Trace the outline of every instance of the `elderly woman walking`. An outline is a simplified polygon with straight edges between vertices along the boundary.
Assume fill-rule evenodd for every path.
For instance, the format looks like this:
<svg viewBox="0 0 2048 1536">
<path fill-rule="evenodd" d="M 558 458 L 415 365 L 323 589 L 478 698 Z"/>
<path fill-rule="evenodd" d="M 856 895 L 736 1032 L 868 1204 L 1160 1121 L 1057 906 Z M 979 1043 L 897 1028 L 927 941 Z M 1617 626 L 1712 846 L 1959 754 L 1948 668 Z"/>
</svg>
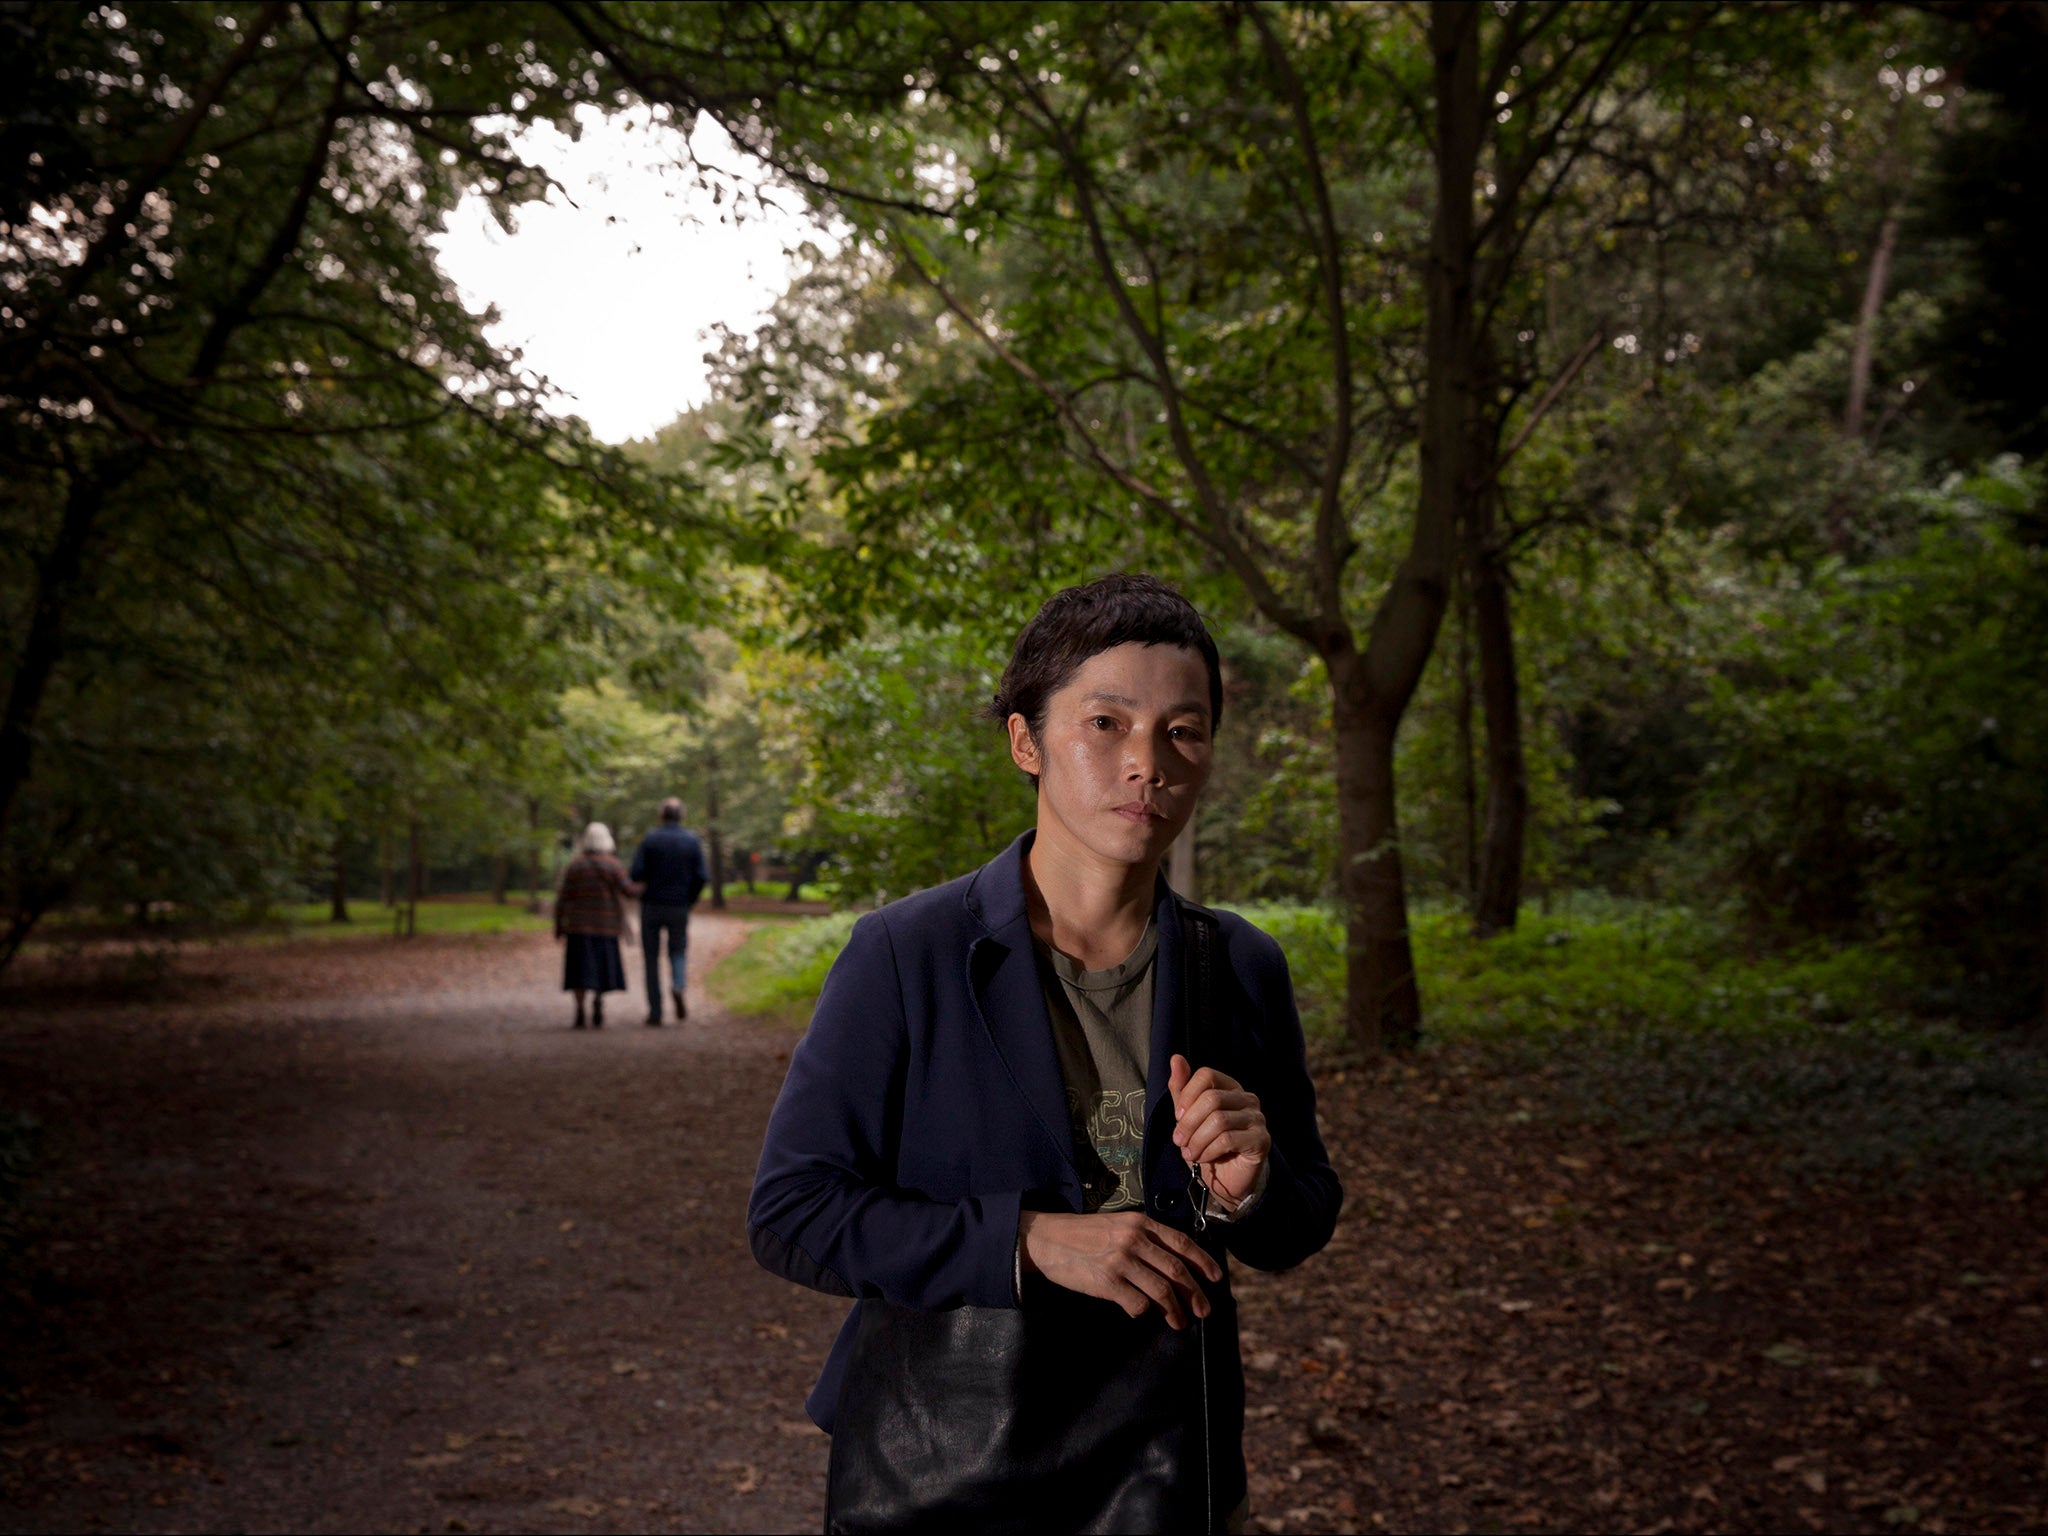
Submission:
<svg viewBox="0 0 2048 1536">
<path fill-rule="evenodd" d="M 624 897 L 638 896 L 643 888 L 632 881 L 616 856 L 613 836 L 603 822 L 591 822 L 582 834 L 580 854 L 563 871 L 555 906 L 555 937 L 566 940 L 563 988 L 575 993 L 574 1029 L 586 1029 L 585 992 L 595 993 L 587 1027 L 603 1028 L 603 994 L 627 988 L 618 939 L 626 923 Z"/>
</svg>

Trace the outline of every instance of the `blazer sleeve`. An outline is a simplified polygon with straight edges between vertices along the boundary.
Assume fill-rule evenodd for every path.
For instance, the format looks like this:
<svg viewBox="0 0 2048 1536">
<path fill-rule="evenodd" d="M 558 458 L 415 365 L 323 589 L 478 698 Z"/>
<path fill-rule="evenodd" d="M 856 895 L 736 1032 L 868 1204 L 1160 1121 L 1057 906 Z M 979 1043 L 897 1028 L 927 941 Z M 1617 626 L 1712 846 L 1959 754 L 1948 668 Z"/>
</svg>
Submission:
<svg viewBox="0 0 2048 1536">
<path fill-rule="evenodd" d="M 1332 1236 L 1342 1201 L 1342 1189 L 1317 1125 L 1314 1088 L 1307 1066 L 1304 1039 L 1284 952 L 1269 938 L 1261 934 L 1253 949 L 1250 993 L 1260 1008 L 1259 1095 L 1273 1143 L 1267 1186 L 1259 1201 L 1241 1220 L 1221 1227 L 1229 1252 L 1256 1269 L 1277 1270 L 1295 1266 L 1322 1249 Z"/>
<path fill-rule="evenodd" d="M 902 990 L 885 921 L 873 913 L 859 921 L 827 978 L 806 1035 L 795 1050 L 769 1125 L 749 1206 L 749 1235 L 754 1256 L 772 1273 L 831 1295 L 879 1298 L 925 1311 L 969 1304 L 1011 1308 L 1021 1192 L 972 1195 L 958 1200 L 936 1200 L 894 1187 L 891 1170 L 909 1053 Z"/>
</svg>

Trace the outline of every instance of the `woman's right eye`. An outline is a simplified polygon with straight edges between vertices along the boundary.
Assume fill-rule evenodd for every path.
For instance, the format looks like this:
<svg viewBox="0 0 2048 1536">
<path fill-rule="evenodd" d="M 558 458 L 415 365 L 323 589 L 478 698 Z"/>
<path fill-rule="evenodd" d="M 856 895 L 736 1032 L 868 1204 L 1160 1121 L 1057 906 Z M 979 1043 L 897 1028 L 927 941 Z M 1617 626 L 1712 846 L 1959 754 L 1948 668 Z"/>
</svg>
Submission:
<svg viewBox="0 0 2048 1536">
<path fill-rule="evenodd" d="M 1090 719 L 1088 723 L 1099 729 L 1113 729 L 1116 722 L 1110 717 L 1099 715 Z"/>
</svg>

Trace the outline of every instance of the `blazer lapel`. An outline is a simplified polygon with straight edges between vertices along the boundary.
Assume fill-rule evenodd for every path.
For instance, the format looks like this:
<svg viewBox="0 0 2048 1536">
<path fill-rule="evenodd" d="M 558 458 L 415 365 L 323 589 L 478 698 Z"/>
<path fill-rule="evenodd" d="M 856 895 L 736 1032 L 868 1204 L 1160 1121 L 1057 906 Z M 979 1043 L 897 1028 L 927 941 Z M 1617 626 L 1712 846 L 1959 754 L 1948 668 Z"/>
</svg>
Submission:
<svg viewBox="0 0 2048 1536">
<path fill-rule="evenodd" d="M 1022 882 L 1022 854 L 1034 835 L 1028 831 L 981 871 L 966 892 L 967 906 L 986 932 L 969 946 L 967 981 L 982 1024 L 994 1048 L 1057 1157 L 1062 1188 L 1078 1203 L 1080 1182 L 1074 1162 L 1073 1135 L 1066 1095 L 1032 942 Z"/>
<path fill-rule="evenodd" d="M 1172 1055 L 1185 1052 L 1185 946 L 1178 903 L 1162 876 L 1157 887 L 1154 918 L 1157 941 L 1154 969 L 1152 1033 L 1147 1085 L 1147 1109 L 1144 1154 L 1147 1188 L 1155 1192 L 1184 1190 L 1192 1180 L 1186 1164 L 1171 1141 L 1176 1120 L 1170 1089 Z M 1197 1069 L 1205 1063 L 1190 1062 Z"/>
</svg>

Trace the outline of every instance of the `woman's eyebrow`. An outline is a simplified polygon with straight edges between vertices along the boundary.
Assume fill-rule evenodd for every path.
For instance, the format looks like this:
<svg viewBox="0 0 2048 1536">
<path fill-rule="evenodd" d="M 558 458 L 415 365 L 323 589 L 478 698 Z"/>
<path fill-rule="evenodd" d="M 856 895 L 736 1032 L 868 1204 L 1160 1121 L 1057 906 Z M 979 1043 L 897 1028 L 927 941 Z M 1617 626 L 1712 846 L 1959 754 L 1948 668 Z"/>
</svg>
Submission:
<svg viewBox="0 0 2048 1536">
<path fill-rule="evenodd" d="M 1105 690 L 1095 690 L 1084 696 L 1083 702 L 1101 702 L 1131 708 L 1139 707 L 1137 700 Z M 1206 702 L 1193 699 L 1187 699 L 1174 704 L 1164 712 L 1170 715 L 1186 713 L 1197 714 L 1206 718 L 1210 711 Z"/>
</svg>

